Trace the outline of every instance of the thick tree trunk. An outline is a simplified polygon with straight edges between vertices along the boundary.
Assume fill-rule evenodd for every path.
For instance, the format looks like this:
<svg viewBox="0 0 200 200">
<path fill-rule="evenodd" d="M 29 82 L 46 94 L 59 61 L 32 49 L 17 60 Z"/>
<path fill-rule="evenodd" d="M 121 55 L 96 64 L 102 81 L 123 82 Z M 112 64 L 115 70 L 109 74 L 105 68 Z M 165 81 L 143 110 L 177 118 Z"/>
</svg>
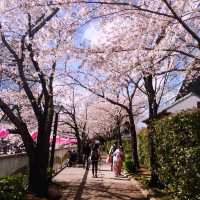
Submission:
<svg viewBox="0 0 200 200">
<path fill-rule="evenodd" d="M 29 185 L 28 189 L 29 191 L 37 196 L 42 197 L 46 197 L 48 193 L 48 182 L 47 172 L 48 164 L 47 166 L 46 162 L 42 161 L 48 155 L 46 155 L 42 152 L 37 152 L 37 149 L 29 159 Z"/>
<path fill-rule="evenodd" d="M 52 108 L 49 108 L 48 113 L 42 116 L 39 122 L 38 133 L 37 143 L 37 147 L 35 147 L 35 150 L 33 156 L 29 156 L 30 171 L 29 172 L 29 191 L 34 194 L 41 197 L 46 197 L 48 193 L 48 185 L 49 187 L 48 176 L 49 156 L 49 148 L 50 144 L 49 142 L 51 130 L 53 119 L 53 115 Z"/>
<path fill-rule="evenodd" d="M 139 167 L 139 161 L 138 157 L 137 144 L 137 138 L 135 126 L 133 115 L 133 114 L 130 113 L 129 115 L 130 127 L 131 141 L 132 157 L 133 160 L 136 168 L 137 170 Z"/>
<path fill-rule="evenodd" d="M 29 176 L 28 191 L 38 196 L 44 197 L 47 196 L 48 190 L 47 172 L 49 155 L 48 149 L 48 145 L 46 145 L 48 142 L 48 136 L 49 135 L 45 134 L 43 127 L 39 129 L 42 130 L 43 136 L 43 142 L 39 143 L 41 144 L 41 148 L 38 148 L 38 144 L 34 144 L 34 143 L 31 137 L 25 124 L 23 123 L 22 123 L 20 128 L 20 132 L 23 142 L 24 142 L 29 161 Z M 39 136 L 40 132 L 38 132 Z"/>
</svg>

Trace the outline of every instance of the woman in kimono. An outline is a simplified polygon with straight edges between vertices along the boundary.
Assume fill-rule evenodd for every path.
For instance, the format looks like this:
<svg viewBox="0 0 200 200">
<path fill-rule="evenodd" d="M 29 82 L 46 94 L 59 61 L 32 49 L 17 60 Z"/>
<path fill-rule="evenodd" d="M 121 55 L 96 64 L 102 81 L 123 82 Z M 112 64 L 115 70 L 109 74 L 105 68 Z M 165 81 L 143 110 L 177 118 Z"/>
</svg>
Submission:
<svg viewBox="0 0 200 200">
<path fill-rule="evenodd" d="M 121 146 L 118 148 L 117 148 L 113 154 L 113 170 L 114 174 L 116 177 L 120 175 L 121 175 L 122 165 L 123 167 L 124 154 L 123 147 Z"/>
</svg>

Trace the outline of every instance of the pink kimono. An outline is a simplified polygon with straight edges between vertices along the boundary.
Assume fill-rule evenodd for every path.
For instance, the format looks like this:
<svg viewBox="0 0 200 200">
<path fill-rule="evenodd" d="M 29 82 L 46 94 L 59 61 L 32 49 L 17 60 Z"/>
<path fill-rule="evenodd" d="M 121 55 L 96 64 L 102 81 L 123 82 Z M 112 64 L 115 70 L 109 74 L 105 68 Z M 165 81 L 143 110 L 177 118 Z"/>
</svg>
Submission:
<svg viewBox="0 0 200 200">
<path fill-rule="evenodd" d="M 123 151 L 119 149 L 115 149 L 117 150 L 113 153 L 113 169 L 115 176 L 119 176 L 121 173 L 123 163 L 124 155 Z"/>
</svg>

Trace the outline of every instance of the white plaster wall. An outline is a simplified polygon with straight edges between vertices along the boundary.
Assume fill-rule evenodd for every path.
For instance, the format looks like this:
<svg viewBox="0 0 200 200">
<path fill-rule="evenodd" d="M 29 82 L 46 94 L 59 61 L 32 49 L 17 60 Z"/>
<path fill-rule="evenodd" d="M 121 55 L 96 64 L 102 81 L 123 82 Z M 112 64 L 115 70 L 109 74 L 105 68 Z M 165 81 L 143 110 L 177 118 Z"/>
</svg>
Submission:
<svg viewBox="0 0 200 200">
<path fill-rule="evenodd" d="M 177 113 L 181 111 L 190 109 L 195 108 L 197 108 L 197 102 L 200 102 L 200 98 L 194 95 L 192 95 L 187 98 L 179 102 L 171 107 L 167 109 L 167 112 L 173 113 Z"/>
<path fill-rule="evenodd" d="M 27 153 L 21 153 L 19 154 L 5 155 L 1 155 L 0 158 L 0 177 L 10 175 L 17 171 L 18 170 L 26 166 L 28 167 L 28 158 L 26 154 Z M 54 162 L 54 168 L 55 172 L 56 172 L 63 168 L 66 163 L 67 156 L 66 158 L 67 149 L 59 149 L 55 150 L 55 157 L 59 158 L 59 161 L 61 162 Z"/>
<path fill-rule="evenodd" d="M 66 162 L 69 156 L 68 155 L 68 150 L 66 149 L 59 149 L 55 151 L 54 158 L 54 164 L 53 168 L 54 172 L 57 172 L 61 169 L 67 164 Z"/>
<path fill-rule="evenodd" d="M 23 168 L 24 166 L 28 166 L 28 159 L 26 154 L 24 153 L 20 154 L 10 155 L 5 155 L 0 157 L 0 177 L 3 176 L 11 175 L 12 174 L 19 169 Z"/>
</svg>

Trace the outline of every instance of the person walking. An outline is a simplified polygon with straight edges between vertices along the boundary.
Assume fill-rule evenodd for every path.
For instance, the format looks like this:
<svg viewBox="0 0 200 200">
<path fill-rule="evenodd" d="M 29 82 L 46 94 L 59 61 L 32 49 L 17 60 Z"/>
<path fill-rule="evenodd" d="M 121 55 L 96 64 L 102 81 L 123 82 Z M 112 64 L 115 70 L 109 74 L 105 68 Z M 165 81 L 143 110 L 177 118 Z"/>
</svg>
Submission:
<svg viewBox="0 0 200 200">
<path fill-rule="evenodd" d="M 100 157 L 98 147 L 99 146 L 95 144 L 91 152 L 91 156 L 92 168 L 92 173 L 93 177 L 97 178 L 98 163 L 99 157 Z"/>
<path fill-rule="evenodd" d="M 111 171 L 113 171 L 113 154 L 117 148 L 117 143 L 115 142 L 110 148 L 109 153 L 110 158 L 111 156 L 110 164 L 111 162 Z"/>
<path fill-rule="evenodd" d="M 84 156 L 83 165 L 84 169 L 86 166 L 86 169 L 89 169 L 89 157 L 91 152 L 91 148 L 89 143 L 85 143 L 87 144 L 84 146 L 83 152 Z"/>
<path fill-rule="evenodd" d="M 124 158 L 124 154 L 123 147 L 121 146 L 118 148 L 117 148 L 113 154 L 113 171 L 116 178 L 118 176 L 121 175 L 121 172 L 123 164 Z"/>
</svg>

